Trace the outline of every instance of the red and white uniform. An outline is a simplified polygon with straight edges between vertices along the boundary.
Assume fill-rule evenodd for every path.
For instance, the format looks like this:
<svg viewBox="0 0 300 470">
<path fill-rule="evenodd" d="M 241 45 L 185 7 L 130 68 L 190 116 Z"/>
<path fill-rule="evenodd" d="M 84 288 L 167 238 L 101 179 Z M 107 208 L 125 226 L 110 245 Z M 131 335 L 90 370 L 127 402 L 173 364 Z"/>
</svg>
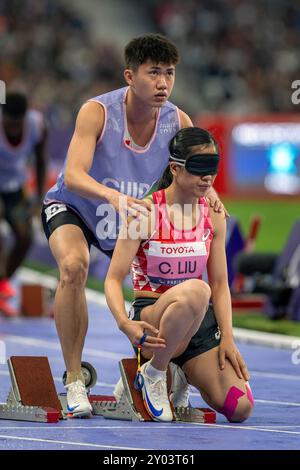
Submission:
<svg viewBox="0 0 300 470">
<path fill-rule="evenodd" d="M 200 215 L 196 224 L 191 230 L 180 230 L 174 227 L 168 216 L 164 189 L 152 194 L 156 215 L 156 221 L 155 228 L 149 239 L 141 242 L 140 246 L 131 266 L 131 274 L 135 290 L 141 290 L 163 293 L 171 287 L 189 279 L 202 279 L 203 272 L 205 271 L 210 249 L 210 244 L 213 237 L 213 229 L 207 205 L 205 198 L 200 198 L 199 203 Z"/>
</svg>

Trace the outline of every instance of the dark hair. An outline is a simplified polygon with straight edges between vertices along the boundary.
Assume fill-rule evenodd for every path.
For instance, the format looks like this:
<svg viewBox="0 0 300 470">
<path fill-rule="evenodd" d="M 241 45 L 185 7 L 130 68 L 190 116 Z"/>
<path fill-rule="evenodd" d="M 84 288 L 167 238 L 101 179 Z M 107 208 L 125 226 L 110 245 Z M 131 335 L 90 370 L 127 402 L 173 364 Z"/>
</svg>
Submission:
<svg viewBox="0 0 300 470">
<path fill-rule="evenodd" d="M 7 115 L 15 118 L 19 118 L 23 117 L 26 113 L 28 105 L 27 99 L 25 95 L 21 93 L 13 92 L 11 92 L 6 95 L 6 103 L 2 105 L 2 111 L 3 115 Z"/>
<path fill-rule="evenodd" d="M 219 153 L 219 146 L 217 142 L 213 136 L 210 132 L 204 129 L 196 127 L 189 127 L 187 128 L 183 128 L 179 130 L 169 143 L 169 149 L 170 155 L 172 155 L 182 159 L 186 159 L 191 153 L 191 147 L 202 145 L 204 147 L 211 145 L 215 146 Z M 165 189 L 171 185 L 173 179 L 169 164 L 168 164 L 160 180 L 159 179 L 157 190 Z"/>
<path fill-rule="evenodd" d="M 177 48 L 174 43 L 164 36 L 163 35 L 150 33 L 149 34 L 134 38 L 125 46 L 125 59 L 126 67 L 135 70 L 142 64 L 149 60 L 157 64 L 159 63 L 175 65 L 179 62 L 179 53 Z"/>
</svg>

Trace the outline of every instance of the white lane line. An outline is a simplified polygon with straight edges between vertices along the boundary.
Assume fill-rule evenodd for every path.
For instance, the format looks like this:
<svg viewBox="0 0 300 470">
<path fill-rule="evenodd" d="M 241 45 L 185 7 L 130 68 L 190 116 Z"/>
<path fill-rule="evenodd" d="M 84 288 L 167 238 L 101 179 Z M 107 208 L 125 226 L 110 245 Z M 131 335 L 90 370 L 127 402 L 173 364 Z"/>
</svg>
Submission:
<svg viewBox="0 0 300 470">
<path fill-rule="evenodd" d="M 270 405 L 272 404 L 282 406 L 300 407 L 300 403 L 290 402 L 284 402 L 271 400 L 255 399 L 255 396 L 254 399 L 255 403 L 270 404 Z"/>
<path fill-rule="evenodd" d="M 110 444 L 105 445 L 89 443 L 76 442 L 55 440 L 38 438 L 31 438 L 27 437 L 15 436 L 0 435 L 0 439 L 8 439 L 26 441 L 39 442 L 43 443 L 60 444 L 76 446 L 89 447 L 104 449 L 108 449 L 129 450 L 148 450 L 144 448 L 125 447 L 123 446 L 109 445 Z"/>
<path fill-rule="evenodd" d="M 4 341 L 5 341 L 31 347 L 46 348 L 52 350 L 56 350 L 61 352 L 61 344 L 46 340 L 42 340 L 34 338 L 7 334 L 2 334 L 0 337 Z M 120 360 L 124 358 L 124 354 L 106 351 L 90 348 L 84 348 L 84 355 L 88 355 L 92 357 L 99 357 L 109 359 Z"/>
<path fill-rule="evenodd" d="M 266 372 L 256 371 L 251 371 L 250 373 L 249 371 L 251 378 L 252 376 L 255 377 L 272 378 L 282 380 L 289 380 L 300 381 L 300 375 L 296 375 L 277 373 Z"/>
<path fill-rule="evenodd" d="M 208 427 L 208 426 L 216 428 L 229 428 L 243 430 L 247 430 L 264 432 L 277 433 L 289 434 L 300 435 L 300 431 L 292 431 L 277 429 L 268 429 L 267 427 L 263 428 L 255 426 L 247 426 L 231 425 L 227 424 L 221 425 L 216 424 L 196 423 L 191 423 L 192 425 L 197 426 L 204 426 Z"/>
<path fill-rule="evenodd" d="M 128 431 L 133 430 L 149 429 L 149 425 L 142 422 L 140 426 L 121 426 L 117 425 L 113 426 L 99 426 L 95 425 L 81 426 L 63 426 L 58 430 L 66 430 L 64 429 L 72 430 L 83 429 L 87 430 L 98 429 L 119 429 Z M 49 426 L 46 422 L 44 426 L 0 426 L 0 430 L 53 430 L 57 433 L 58 428 L 53 426 Z M 171 424 L 166 426 L 157 423 L 153 424 L 152 422 L 151 431 L 156 430 L 158 431 L 162 429 L 185 429 L 190 427 L 190 422 L 185 425 Z M 268 426 L 264 425 L 257 425 L 255 426 L 248 426 L 247 429 L 268 429 L 273 430 L 289 428 L 300 428 L 300 425 L 272 425 Z M 208 426 L 212 425 L 210 424 L 202 423 Z M 226 424 L 222 426 L 228 427 Z"/>
<path fill-rule="evenodd" d="M 151 428 L 151 432 L 155 429 L 160 431 L 163 429 L 168 429 L 169 431 L 172 429 L 193 429 L 197 426 L 212 430 L 221 429 L 229 429 L 249 431 L 254 431 L 274 433 L 296 435 L 300 435 L 300 431 L 292 431 L 281 429 L 271 429 L 266 427 L 250 426 L 232 425 L 228 424 L 194 423 L 189 423 L 186 425 L 178 425 L 174 426 L 170 423 L 168 426 L 159 424 L 149 427 L 148 432 Z M 117 448 L 123 450 L 142 450 L 141 448 L 137 448 L 121 447 L 111 445 L 104 445 L 88 443 L 71 442 L 46 439 L 29 438 L 18 436 L 14 436 L 0 435 L 0 438 L 8 438 L 22 440 L 30 440 L 44 442 L 67 444 L 75 445 L 90 446 L 102 448 Z M 134 427 L 119 427 L 115 426 L 105 427 L 99 426 L 99 429 L 120 429 L 128 431 L 130 429 L 134 429 Z M 147 426 L 142 427 L 140 426 L 135 428 L 140 430 L 143 429 L 147 429 Z M 92 426 L 92 427 L 84 429 L 93 429 L 96 427 Z M 35 427 L 31 427 L 32 430 L 36 429 Z M 65 429 L 65 427 L 62 427 L 61 430 Z M 80 429 L 77 427 L 73 429 Z M 47 429 L 43 427 L 42 429 Z"/>
</svg>

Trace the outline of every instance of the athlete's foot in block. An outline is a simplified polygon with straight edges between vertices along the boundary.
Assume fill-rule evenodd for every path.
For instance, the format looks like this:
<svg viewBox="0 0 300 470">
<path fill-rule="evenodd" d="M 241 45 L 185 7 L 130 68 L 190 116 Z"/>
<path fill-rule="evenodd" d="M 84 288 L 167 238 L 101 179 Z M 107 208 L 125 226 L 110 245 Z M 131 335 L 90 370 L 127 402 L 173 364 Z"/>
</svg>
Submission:
<svg viewBox="0 0 300 470">
<path fill-rule="evenodd" d="M 123 382 L 121 377 L 115 386 L 114 391 L 113 389 L 113 394 L 117 402 L 119 402 L 124 391 L 124 387 Z"/>
<path fill-rule="evenodd" d="M 142 393 L 143 397 L 144 405 L 149 415 L 156 421 L 169 422 L 173 420 L 173 415 L 168 397 L 167 390 L 167 383 L 166 378 L 158 377 L 153 379 L 147 375 L 147 365 L 150 363 L 148 362 L 141 367 L 141 374 L 143 378 L 143 382 Z"/>
<path fill-rule="evenodd" d="M 90 417 L 92 413 L 92 407 L 89 401 L 86 390 L 85 386 L 82 381 L 78 379 L 78 380 L 67 385 L 66 384 L 67 394 L 67 405 L 68 417 L 72 418 L 81 417 Z"/>
</svg>

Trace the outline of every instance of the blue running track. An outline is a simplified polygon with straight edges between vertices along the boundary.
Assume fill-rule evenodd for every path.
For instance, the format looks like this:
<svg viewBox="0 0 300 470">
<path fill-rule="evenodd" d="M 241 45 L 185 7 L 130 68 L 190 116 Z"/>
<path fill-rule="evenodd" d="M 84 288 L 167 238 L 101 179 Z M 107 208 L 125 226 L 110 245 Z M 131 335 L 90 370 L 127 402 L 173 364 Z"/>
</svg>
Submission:
<svg viewBox="0 0 300 470">
<path fill-rule="evenodd" d="M 247 344 L 238 345 L 248 364 L 251 376 L 251 385 L 255 400 L 255 408 L 250 420 L 241 424 L 228 424 L 223 415 L 217 414 L 217 424 L 147 423 L 107 420 L 101 417 L 95 417 L 83 420 L 77 419 L 62 421 L 56 424 L 32 423 L 17 421 L 0 421 L 0 449 L 88 449 L 92 450 L 137 449 L 191 450 L 202 449 L 300 449 L 300 365 L 293 365 L 291 358 L 293 351 L 275 349 Z M 103 303 L 89 302 L 90 324 L 83 359 L 94 364 L 98 373 L 98 382 L 92 393 L 111 395 L 114 383 L 119 379 L 118 360 L 125 357 L 133 357 L 131 347 L 126 337 L 118 330 L 110 313 Z M 61 381 L 64 366 L 53 320 L 45 318 L 41 319 L 33 319 L 19 318 L 11 320 L 0 318 L 0 340 L 5 342 L 7 356 L 18 355 L 48 356 L 58 392 L 64 391 Z M 5 402 L 10 388 L 9 374 L 6 365 L 0 364 L 0 401 Z M 202 398 L 192 388 L 191 398 L 193 405 L 204 406 Z"/>
</svg>

